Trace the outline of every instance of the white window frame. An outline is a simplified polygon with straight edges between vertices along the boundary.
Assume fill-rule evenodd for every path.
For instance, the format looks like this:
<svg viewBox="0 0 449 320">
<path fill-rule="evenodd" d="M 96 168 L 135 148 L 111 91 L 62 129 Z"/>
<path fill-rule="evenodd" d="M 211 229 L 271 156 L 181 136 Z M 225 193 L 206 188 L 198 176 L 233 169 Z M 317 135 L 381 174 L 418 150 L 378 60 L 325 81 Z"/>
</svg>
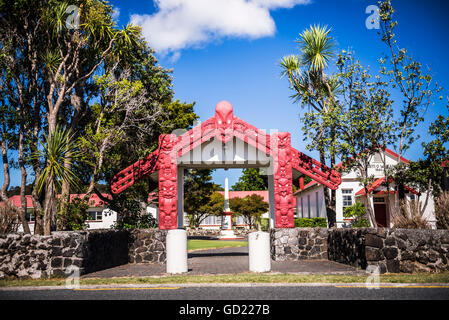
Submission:
<svg viewBox="0 0 449 320">
<path fill-rule="evenodd" d="M 354 199 L 354 193 L 353 189 L 342 189 L 342 204 L 343 210 L 348 207 L 350 207 L 355 204 Z M 347 203 L 350 202 L 350 204 Z M 349 196 L 349 200 L 348 198 Z"/>
</svg>

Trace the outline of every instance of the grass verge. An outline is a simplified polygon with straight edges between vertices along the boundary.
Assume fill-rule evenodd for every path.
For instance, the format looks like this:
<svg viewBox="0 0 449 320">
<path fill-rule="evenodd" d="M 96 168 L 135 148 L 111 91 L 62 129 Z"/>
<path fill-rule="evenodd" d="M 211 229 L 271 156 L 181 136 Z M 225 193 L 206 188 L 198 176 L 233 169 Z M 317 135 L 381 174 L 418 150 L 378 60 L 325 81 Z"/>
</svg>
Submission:
<svg viewBox="0 0 449 320">
<path fill-rule="evenodd" d="M 239 247 L 243 247 L 248 246 L 248 242 L 246 241 L 231 241 L 209 240 L 188 240 L 187 244 L 189 252 L 190 251 L 200 250 L 213 249 L 222 248 Z"/>
<path fill-rule="evenodd" d="M 221 275 L 192 276 L 188 275 L 154 277 L 132 278 L 134 277 L 120 278 L 96 279 L 81 279 L 79 284 L 84 285 L 141 284 L 151 284 L 155 285 L 164 284 L 207 283 L 365 283 L 367 276 L 361 275 L 309 275 L 287 274 L 264 274 L 242 273 L 241 274 Z M 449 283 L 449 272 L 437 274 L 388 274 L 380 276 L 380 283 Z M 0 280 L 0 287 L 45 286 L 65 286 L 65 279 L 42 279 L 40 280 Z"/>
</svg>

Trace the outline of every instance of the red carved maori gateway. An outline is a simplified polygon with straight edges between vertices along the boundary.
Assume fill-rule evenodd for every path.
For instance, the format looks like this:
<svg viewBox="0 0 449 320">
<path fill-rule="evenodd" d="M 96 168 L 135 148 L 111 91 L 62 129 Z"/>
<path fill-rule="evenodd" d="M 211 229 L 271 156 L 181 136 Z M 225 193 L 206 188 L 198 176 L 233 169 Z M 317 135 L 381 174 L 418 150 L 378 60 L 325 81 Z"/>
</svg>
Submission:
<svg viewBox="0 0 449 320">
<path fill-rule="evenodd" d="M 161 230 L 170 229 L 175 229 L 177 225 L 177 155 L 175 147 L 177 143 L 177 139 L 176 135 L 161 135 L 159 139 L 160 152 L 159 153 L 159 226 Z"/>
<path fill-rule="evenodd" d="M 293 173 L 307 175 L 321 184 L 334 190 L 341 184 L 341 177 L 339 173 L 291 147 L 291 137 L 289 133 L 277 133 L 270 135 L 239 118 L 234 115 L 232 106 L 229 102 L 223 101 L 217 104 L 214 116 L 198 126 L 179 136 L 173 135 L 161 135 L 159 139 L 159 149 L 118 173 L 112 180 L 112 192 L 116 194 L 122 192 L 140 180 L 158 173 L 159 193 L 159 229 L 176 229 L 178 216 L 178 180 L 177 171 L 178 161 L 182 156 L 214 138 L 224 144 L 236 138 L 259 150 L 272 159 L 273 179 L 275 228 L 294 228 L 293 209 Z"/>
<path fill-rule="evenodd" d="M 277 152 L 273 154 L 274 170 L 274 189 L 275 211 L 275 215 L 276 227 L 281 228 L 294 228 L 293 197 L 292 176 L 291 155 L 292 157 L 291 146 L 291 137 L 289 133 L 277 133 L 272 136 L 275 140 L 274 148 Z"/>
</svg>

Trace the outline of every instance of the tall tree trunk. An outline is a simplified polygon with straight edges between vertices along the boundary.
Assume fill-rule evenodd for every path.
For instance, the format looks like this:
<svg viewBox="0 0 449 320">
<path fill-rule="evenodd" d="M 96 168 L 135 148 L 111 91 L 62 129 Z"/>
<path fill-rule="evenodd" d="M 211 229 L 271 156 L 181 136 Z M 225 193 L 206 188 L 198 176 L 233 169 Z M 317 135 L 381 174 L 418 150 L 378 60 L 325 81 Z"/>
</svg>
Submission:
<svg viewBox="0 0 449 320">
<path fill-rule="evenodd" d="M 71 103 L 74 108 L 74 112 L 72 118 L 70 122 L 70 128 L 72 132 L 76 132 L 77 127 L 84 116 L 86 111 L 86 107 L 84 101 L 84 88 L 85 82 L 81 82 L 74 87 L 74 92 L 71 97 Z M 69 181 L 64 180 L 62 184 L 61 199 L 61 212 L 65 212 L 65 209 L 70 200 L 70 185 Z M 68 156 L 64 163 L 64 167 L 70 172 L 72 168 L 72 159 Z M 76 74 L 79 74 L 78 70 Z"/>
<path fill-rule="evenodd" d="M 330 227 L 334 227 L 336 223 L 336 190 L 331 189 L 330 204 L 330 211 L 333 218 L 334 219 L 330 225 Z M 336 162 L 336 158 L 334 150 L 332 148 L 331 153 L 331 169 L 334 169 Z M 332 144 L 335 145 L 336 138 L 335 129 L 333 126 L 331 129 L 331 136 Z"/>
<path fill-rule="evenodd" d="M 53 184 L 49 183 L 46 187 L 46 194 L 44 206 L 44 235 L 51 235 L 51 231 L 55 231 L 55 227 L 54 220 L 53 216 L 56 215 L 55 208 L 55 201 L 56 196 Z M 51 181 L 50 178 L 49 181 Z M 53 178 L 52 176 L 51 179 Z"/>
<path fill-rule="evenodd" d="M 24 116 L 22 110 L 21 115 L 21 121 L 19 135 L 19 152 L 18 159 L 19 165 L 21 172 L 21 183 L 20 194 L 21 206 L 19 210 L 19 217 L 22 223 L 23 229 L 26 234 L 31 234 L 27 219 L 26 218 L 27 209 L 26 192 L 26 182 L 27 174 L 25 166 L 24 157 Z"/>
<path fill-rule="evenodd" d="M 36 185 L 41 173 L 41 165 L 39 160 L 35 159 L 32 164 L 34 173 L 34 178 L 32 196 L 33 205 L 34 211 L 35 223 L 34 230 L 34 234 L 43 235 L 43 220 L 42 213 L 43 215 L 42 205 L 42 201 L 39 195 Z M 40 130 L 41 120 L 40 105 L 37 101 L 39 100 L 37 96 L 37 91 L 34 100 L 33 125 L 33 134 L 31 146 L 31 152 L 36 155 L 38 151 L 38 138 Z"/>
<path fill-rule="evenodd" d="M 330 188 L 324 186 L 324 197 L 328 222 L 329 229 L 335 226 L 336 220 L 336 214 L 335 209 L 332 208 L 332 203 L 330 191 Z M 325 164 L 325 157 L 324 152 L 320 152 L 320 161 L 324 166 Z"/>
<path fill-rule="evenodd" d="M 4 177 L 4 182 L 2 187 L 0 191 L 0 197 L 2 201 L 7 202 L 9 201 L 7 194 L 7 191 L 9 187 L 10 183 L 10 175 L 8 158 L 7 153 L 8 148 L 6 142 L 3 138 L 0 145 L 2 154 L 3 169 Z"/>
</svg>

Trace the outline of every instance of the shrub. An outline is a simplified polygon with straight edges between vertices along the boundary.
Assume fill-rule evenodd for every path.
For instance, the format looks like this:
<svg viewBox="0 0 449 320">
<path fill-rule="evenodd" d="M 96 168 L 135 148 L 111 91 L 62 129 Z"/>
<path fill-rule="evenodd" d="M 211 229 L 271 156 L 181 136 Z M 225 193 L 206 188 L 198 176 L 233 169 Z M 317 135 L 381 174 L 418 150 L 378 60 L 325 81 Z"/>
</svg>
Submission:
<svg viewBox="0 0 449 320">
<path fill-rule="evenodd" d="M 360 202 L 356 202 L 355 204 L 351 206 L 344 209 L 343 216 L 346 218 L 351 218 L 355 219 L 351 222 L 350 226 L 354 228 L 357 228 L 370 227 L 370 223 L 368 219 L 366 217 L 366 209 L 364 205 Z"/>
<path fill-rule="evenodd" d="M 268 231 L 269 229 L 270 223 L 270 219 L 268 218 L 261 218 L 260 220 L 261 230 L 264 231 Z"/>
<path fill-rule="evenodd" d="M 89 205 L 87 200 L 79 198 L 76 198 L 62 206 L 62 202 L 59 203 L 59 209 L 57 215 L 58 230 L 65 231 L 74 231 L 83 230 L 87 228 L 85 221 L 88 220 L 89 215 L 88 211 Z M 62 208 L 64 208 L 62 212 Z"/>
<path fill-rule="evenodd" d="M 113 227 L 114 229 L 121 230 L 141 229 L 145 229 L 156 228 L 158 225 L 157 220 L 149 214 L 146 213 L 142 206 L 141 202 L 137 200 L 130 200 L 125 200 L 114 202 L 111 209 L 119 213 L 119 218 Z"/>
<path fill-rule="evenodd" d="M 422 215 L 423 215 L 420 209 L 420 202 L 416 201 L 411 201 L 403 200 L 398 208 L 393 211 L 392 220 L 394 228 L 413 229 L 430 229 L 430 226 L 428 222 Z"/>
<path fill-rule="evenodd" d="M 295 227 L 305 228 L 316 227 L 320 227 L 327 228 L 327 222 L 326 218 L 300 218 L 294 220 L 295 222 Z"/>
<path fill-rule="evenodd" d="M 18 210 L 13 205 L 8 202 L 7 202 L 1 207 L 0 208 L 0 234 L 5 234 L 17 232 L 19 226 L 18 217 Z"/>
<path fill-rule="evenodd" d="M 435 217 L 437 221 L 437 228 L 440 229 L 449 229 L 449 191 L 448 193 L 447 191 L 443 193 L 436 199 L 435 204 Z"/>
</svg>

